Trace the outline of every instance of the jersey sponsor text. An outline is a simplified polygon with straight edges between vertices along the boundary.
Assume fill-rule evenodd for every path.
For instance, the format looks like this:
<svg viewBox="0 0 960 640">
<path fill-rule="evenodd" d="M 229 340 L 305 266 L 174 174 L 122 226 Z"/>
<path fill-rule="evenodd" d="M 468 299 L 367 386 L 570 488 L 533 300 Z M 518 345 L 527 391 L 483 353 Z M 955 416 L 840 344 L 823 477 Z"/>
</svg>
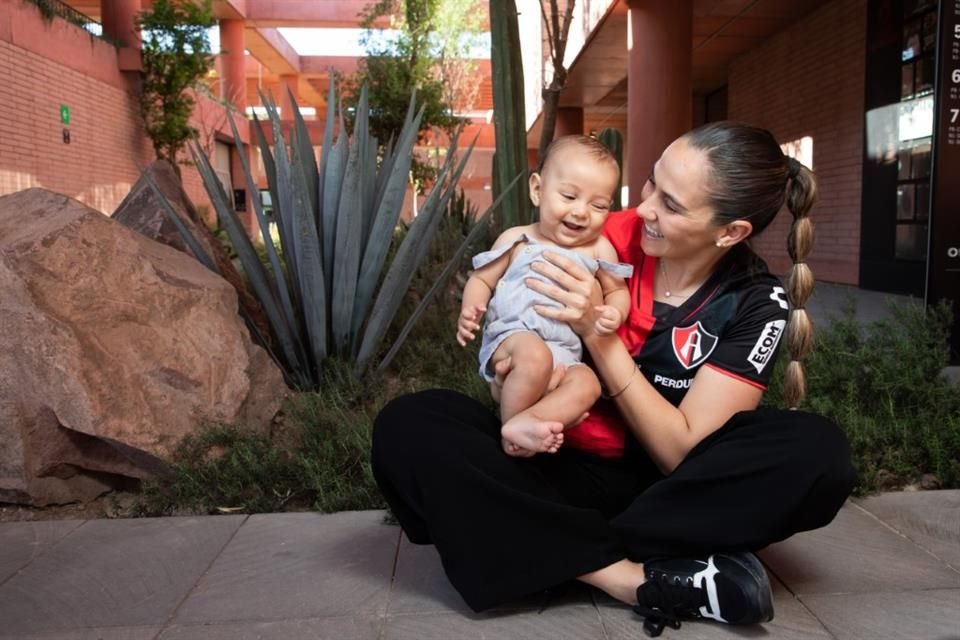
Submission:
<svg viewBox="0 0 960 640">
<path fill-rule="evenodd" d="M 786 324 L 786 320 L 776 320 L 767 323 L 748 357 L 748 362 L 756 369 L 757 373 L 761 373 L 775 352 L 779 341 Z"/>
<path fill-rule="evenodd" d="M 687 389 L 691 386 L 692 379 L 676 379 L 663 376 L 657 373 L 654 377 L 654 384 L 658 384 L 664 387 L 676 389 Z"/>
</svg>

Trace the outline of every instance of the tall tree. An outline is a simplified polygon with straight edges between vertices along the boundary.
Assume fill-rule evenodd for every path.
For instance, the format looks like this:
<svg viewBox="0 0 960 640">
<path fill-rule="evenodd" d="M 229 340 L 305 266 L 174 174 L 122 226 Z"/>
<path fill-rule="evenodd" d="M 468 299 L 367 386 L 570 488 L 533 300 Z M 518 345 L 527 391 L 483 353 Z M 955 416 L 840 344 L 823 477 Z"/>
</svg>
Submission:
<svg viewBox="0 0 960 640">
<path fill-rule="evenodd" d="M 177 157 L 194 131 L 189 122 L 196 102 L 190 90 L 213 67 L 214 59 L 207 36 L 207 30 L 217 24 L 212 15 L 211 0 L 196 3 L 173 0 L 154 0 L 152 8 L 139 14 L 137 22 L 143 32 L 142 53 L 143 72 L 140 111 L 157 157 L 169 161 L 179 173 Z"/>
<path fill-rule="evenodd" d="M 365 8 L 361 24 L 366 30 L 362 40 L 367 55 L 360 63 L 357 73 L 344 81 L 350 97 L 345 100 L 348 108 L 355 107 L 360 85 L 367 84 L 370 104 L 370 130 L 382 145 L 395 136 L 402 126 L 409 102 L 411 91 L 416 90 L 418 106 L 425 107 L 420 132 L 421 144 L 427 141 L 426 132 L 439 129 L 449 135 L 464 121 L 454 115 L 455 109 L 471 106 L 469 77 L 474 64 L 470 61 L 470 50 L 483 29 L 482 12 L 476 11 L 476 0 L 379 0 Z M 419 185 L 430 179 L 434 172 L 430 162 L 418 157 L 413 168 L 415 180 Z M 390 17 L 390 32 L 373 28 L 382 17 Z"/>
<path fill-rule="evenodd" d="M 543 119 L 538 154 L 538 158 L 543 158 L 547 147 L 554 138 L 560 95 L 567 83 L 567 70 L 564 64 L 565 53 L 575 0 L 540 0 L 540 4 L 544 27 L 546 31 L 551 63 L 553 72 L 550 82 L 542 88 L 543 106 Z"/>
</svg>

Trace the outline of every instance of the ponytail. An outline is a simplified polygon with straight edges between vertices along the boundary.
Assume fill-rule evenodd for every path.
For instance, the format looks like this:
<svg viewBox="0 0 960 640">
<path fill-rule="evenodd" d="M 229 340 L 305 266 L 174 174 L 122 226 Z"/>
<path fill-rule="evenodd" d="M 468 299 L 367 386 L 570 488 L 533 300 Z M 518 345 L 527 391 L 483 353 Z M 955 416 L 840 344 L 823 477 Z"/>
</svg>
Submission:
<svg viewBox="0 0 960 640">
<path fill-rule="evenodd" d="M 786 333 L 786 344 L 790 358 L 783 384 L 784 398 L 789 408 L 796 408 L 802 403 L 806 393 L 806 383 L 802 362 L 813 347 L 813 324 L 805 308 L 806 303 L 813 291 L 815 281 L 811 270 L 806 260 L 813 247 L 814 239 L 814 227 L 808 215 L 817 198 L 816 183 L 812 172 L 793 158 L 786 157 L 787 172 L 786 205 L 794 219 L 787 240 L 787 249 L 793 265 L 787 279 L 787 295 L 791 308 Z"/>
<path fill-rule="evenodd" d="M 787 295 L 791 309 L 786 330 L 786 344 L 791 358 L 784 380 L 784 398 L 789 408 L 797 408 L 802 402 L 806 392 L 802 360 L 811 351 L 813 340 L 813 327 L 804 307 L 814 287 L 813 275 L 806 261 L 812 249 L 814 238 L 813 225 L 808 215 L 816 200 L 817 190 L 814 174 L 794 158 L 785 156 L 770 131 L 741 123 L 725 121 L 705 124 L 683 136 L 689 145 L 705 154 L 710 168 L 710 179 L 706 187 L 715 225 L 720 226 L 739 220 L 750 221 L 753 236 L 760 234 L 785 206 L 794 217 L 786 245 L 793 265 L 787 279 Z"/>
</svg>

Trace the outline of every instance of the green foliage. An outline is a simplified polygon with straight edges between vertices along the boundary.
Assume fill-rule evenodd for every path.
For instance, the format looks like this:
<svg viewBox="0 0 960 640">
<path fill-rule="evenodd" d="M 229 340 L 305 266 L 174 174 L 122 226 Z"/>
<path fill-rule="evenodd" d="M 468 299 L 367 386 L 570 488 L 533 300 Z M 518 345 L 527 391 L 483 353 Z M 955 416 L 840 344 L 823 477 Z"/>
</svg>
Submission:
<svg viewBox="0 0 960 640">
<path fill-rule="evenodd" d="M 418 142 L 425 142 L 425 133 L 437 128 L 450 135 L 465 121 L 453 115 L 454 104 L 461 98 L 463 78 L 474 65 L 468 58 L 470 37 L 482 32 L 481 14 L 470 9 L 476 0 L 381 0 L 367 7 L 362 16 L 361 26 L 367 29 L 362 40 L 366 53 L 353 77 L 344 80 L 347 113 L 350 117 L 358 105 L 360 87 L 367 86 L 372 107 L 369 116 L 370 133 L 383 145 L 398 136 L 403 124 L 411 90 L 416 90 L 419 104 L 423 109 Z M 435 179 L 436 170 L 427 160 L 415 157 L 412 167 L 414 184 L 419 188 Z M 385 38 L 381 31 L 373 28 L 375 21 L 390 16 L 394 35 Z M 353 127 L 353 116 L 348 118 L 348 126 Z"/>
<path fill-rule="evenodd" d="M 478 344 L 460 348 L 454 339 L 461 287 L 452 284 L 439 295 L 432 312 L 413 327 L 406 347 L 386 372 L 355 373 L 349 363 L 335 362 L 326 367 L 320 391 L 297 393 L 284 407 L 284 418 L 269 437 L 234 427 L 215 426 L 185 440 L 177 450 L 169 478 L 144 482 L 139 500 L 138 514 L 155 516 L 186 513 L 257 512 L 297 509 L 337 510 L 379 508 L 383 506 L 368 463 L 372 422 L 385 401 L 400 394 L 438 386 L 458 390 L 492 406 L 487 387 L 476 371 Z M 844 427 L 853 446 L 853 460 L 859 476 L 858 493 L 895 488 L 934 472 L 944 488 L 960 488 L 960 394 L 938 375 L 943 363 L 946 312 L 943 306 L 926 316 L 920 307 L 897 308 L 892 320 L 861 327 L 849 309 L 847 315 L 820 331 L 819 344 L 808 364 L 811 410 L 824 413 Z M 414 313 L 424 295 L 450 266 L 450 257 L 469 236 L 454 217 L 447 216 L 410 286 L 414 294 L 406 299 L 398 314 L 402 318 Z M 764 404 L 781 407 L 779 385 L 773 383 Z M 464 278 L 470 265 L 464 257 L 456 263 L 457 277 Z M 472 242 L 484 248 L 489 242 L 474 234 Z"/>
<path fill-rule="evenodd" d="M 618 211 L 622 209 L 621 194 L 621 189 L 623 177 L 623 155 L 624 145 L 623 134 L 618 130 L 614 128 L 604 128 L 597 135 L 597 139 L 609 149 L 610 149 L 616 159 L 621 171 L 621 172 L 611 209 L 613 211 Z"/>
<path fill-rule="evenodd" d="M 207 29 L 216 25 L 216 20 L 212 15 L 211 0 L 204 0 L 198 3 L 173 0 L 155 0 L 151 9 L 142 12 L 137 19 L 138 26 L 143 32 L 142 55 L 142 93 L 140 99 L 140 112 L 158 158 L 168 160 L 176 169 L 178 156 L 195 131 L 189 124 L 195 102 L 189 91 L 213 67 L 214 59 L 206 33 Z"/>
<path fill-rule="evenodd" d="M 348 363 L 331 360 L 325 368 L 319 391 L 296 393 L 284 406 L 282 420 L 269 436 L 236 427 L 211 426 L 195 436 L 187 437 L 177 448 L 169 477 L 143 482 L 138 500 L 137 515 L 154 516 L 179 514 L 239 512 L 250 513 L 312 508 L 323 512 L 384 507 L 372 476 L 369 460 L 371 428 L 377 412 L 389 398 L 401 393 L 440 386 L 456 389 L 490 402 L 486 385 L 476 372 L 477 344 L 462 350 L 454 341 L 460 286 L 452 286 L 439 295 L 432 312 L 415 325 L 405 348 L 388 371 L 356 374 Z M 403 319 L 414 313 L 428 290 L 436 283 L 468 236 L 457 217 L 445 215 L 436 238 L 412 282 L 413 295 L 406 298 L 398 314 Z M 469 262 L 458 261 L 457 274 L 465 277 Z M 474 236 L 474 244 L 487 246 L 488 239 Z M 397 335 L 393 328 L 389 340 Z"/>
<path fill-rule="evenodd" d="M 334 138 L 335 109 L 329 109 L 319 166 L 305 125 L 297 109 L 289 141 L 283 138 L 279 115 L 272 101 L 264 99 L 272 125 L 273 145 L 269 144 L 258 121 L 252 122 L 267 175 L 279 237 L 279 248 L 274 241 L 259 198 L 252 199 L 269 266 L 265 267 L 206 156 L 194 144 L 190 148 L 220 224 L 226 231 L 253 292 L 262 306 L 272 333 L 270 341 L 256 334 L 254 324 L 248 321 L 255 339 L 269 350 L 291 386 L 303 390 L 320 388 L 327 355 L 352 364 L 359 373 L 378 353 L 382 341 L 433 238 L 472 149 L 472 145 L 455 166 L 457 141 L 454 137 L 435 186 L 391 259 L 387 261 L 403 203 L 412 150 L 422 113 L 414 114 L 414 97 L 410 98 L 406 121 L 396 142 L 380 157 L 367 125 L 368 111 L 366 93 L 362 90 L 353 137 L 348 135 L 340 116 L 339 135 Z M 239 154 L 250 192 L 258 191 L 244 154 Z M 168 205 L 166 213 L 191 245 L 191 239 Z M 201 250 L 192 248 L 204 264 L 213 263 Z M 331 84 L 328 105 L 338 104 Z M 229 118 L 235 139 L 241 139 L 231 115 Z"/>
<path fill-rule="evenodd" d="M 948 362 L 947 338 L 951 320 L 950 308 L 944 303 L 925 312 L 919 304 L 891 305 L 889 318 L 864 325 L 856 321 L 852 302 L 841 317 L 825 328 L 818 328 L 815 348 L 805 363 L 809 410 L 828 416 L 843 427 L 851 443 L 854 466 L 858 473 L 857 493 L 894 488 L 918 481 L 922 474 L 934 473 L 943 487 L 960 487 L 960 391 L 940 374 Z M 783 406 L 780 385 L 773 384 L 764 403 L 771 406 Z M 785 362 L 781 362 L 773 379 L 779 382 Z"/>
<path fill-rule="evenodd" d="M 298 394 L 285 404 L 283 423 L 275 429 L 273 437 L 236 427 L 216 425 L 183 440 L 175 452 L 170 476 L 143 482 L 136 511 L 138 515 L 153 516 L 187 513 L 255 513 L 307 508 L 325 512 L 353 509 L 381 508 L 383 504 L 373 479 L 369 463 L 370 435 L 376 405 L 385 399 L 375 391 L 380 387 L 369 380 L 353 377 L 347 366 L 332 366 L 327 368 L 324 391 Z"/>
<path fill-rule="evenodd" d="M 496 148 L 494 160 L 493 191 L 495 196 L 499 195 L 516 175 L 526 175 L 527 168 L 525 115 L 523 81 L 523 70 L 520 49 L 516 4 L 514 0 L 503 0 L 489 2 L 491 42 L 491 64 L 493 83 L 494 113 Z M 532 222 L 532 210 L 529 199 L 527 182 L 521 180 L 517 188 L 513 190 L 505 200 L 497 215 L 497 227 L 502 229 Z"/>
</svg>

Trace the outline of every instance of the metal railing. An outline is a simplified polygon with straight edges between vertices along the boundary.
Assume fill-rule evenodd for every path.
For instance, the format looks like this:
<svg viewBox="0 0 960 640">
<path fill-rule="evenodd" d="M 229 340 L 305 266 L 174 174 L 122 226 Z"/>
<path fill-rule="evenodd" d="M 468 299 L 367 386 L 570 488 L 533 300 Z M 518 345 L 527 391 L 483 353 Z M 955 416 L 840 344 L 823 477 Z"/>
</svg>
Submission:
<svg viewBox="0 0 960 640">
<path fill-rule="evenodd" d="M 122 47 L 123 43 L 104 35 L 102 25 L 98 22 L 59 0 L 25 0 L 38 7 L 45 20 L 52 21 L 56 16 L 83 29 L 92 35 L 116 47 Z"/>
</svg>

